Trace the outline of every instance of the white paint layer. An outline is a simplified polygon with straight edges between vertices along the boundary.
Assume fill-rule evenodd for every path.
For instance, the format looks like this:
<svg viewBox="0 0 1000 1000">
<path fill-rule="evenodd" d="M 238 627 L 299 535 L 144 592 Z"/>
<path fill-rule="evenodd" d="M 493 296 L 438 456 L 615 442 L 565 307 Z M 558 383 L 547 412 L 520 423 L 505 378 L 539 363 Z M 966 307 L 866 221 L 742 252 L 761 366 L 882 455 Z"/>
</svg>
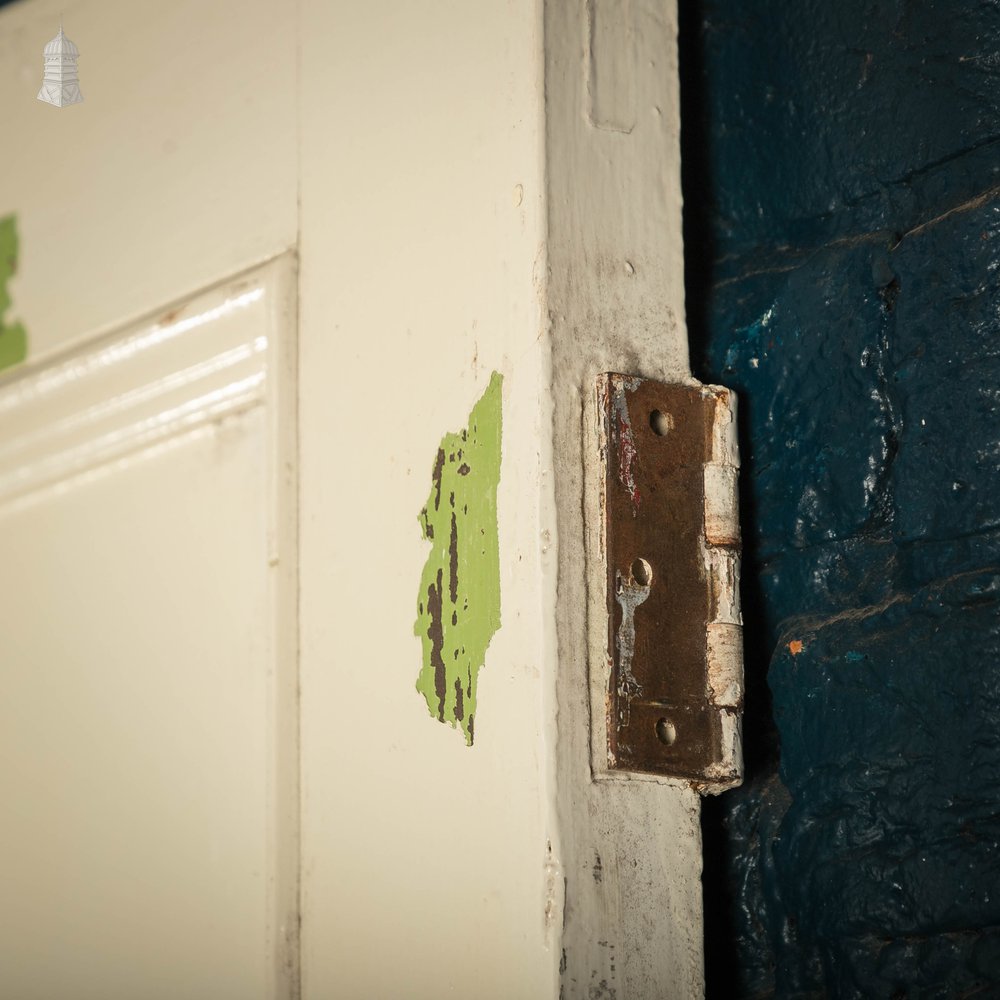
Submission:
<svg viewBox="0 0 1000 1000">
<path fill-rule="evenodd" d="M 557 780 L 561 854 L 567 877 L 563 986 L 567 1000 L 597 996 L 639 1000 L 652 997 L 685 1000 L 703 993 L 699 807 L 698 795 L 684 783 L 649 780 L 592 780 L 588 675 L 602 676 L 607 654 L 604 565 L 601 550 L 600 483 L 594 391 L 596 375 L 609 371 L 673 381 L 690 381 L 684 323 L 675 4 L 670 0 L 633 0 L 611 15 L 608 3 L 547 0 L 545 21 L 548 272 L 555 485 L 559 542 L 557 619 L 559 640 Z"/>
<path fill-rule="evenodd" d="M 542 532 L 554 528 L 540 510 L 541 449 L 548 430 L 539 415 L 546 347 L 539 280 L 544 266 L 540 6 L 533 0 L 445 3 L 404 0 L 348 5 L 306 0 L 302 9 L 302 668 L 304 810 L 303 985 L 306 998 L 555 998 L 561 929 L 561 878 L 550 809 L 551 705 L 544 696 L 552 668 L 544 646 L 553 611 L 542 590 Z M 414 686 L 422 663 L 420 641 L 413 633 L 421 571 L 429 550 L 418 525 L 442 434 L 463 428 L 493 369 L 503 374 L 503 454 L 499 491 L 502 622 L 480 671 L 474 745 L 432 717 Z"/>
</svg>

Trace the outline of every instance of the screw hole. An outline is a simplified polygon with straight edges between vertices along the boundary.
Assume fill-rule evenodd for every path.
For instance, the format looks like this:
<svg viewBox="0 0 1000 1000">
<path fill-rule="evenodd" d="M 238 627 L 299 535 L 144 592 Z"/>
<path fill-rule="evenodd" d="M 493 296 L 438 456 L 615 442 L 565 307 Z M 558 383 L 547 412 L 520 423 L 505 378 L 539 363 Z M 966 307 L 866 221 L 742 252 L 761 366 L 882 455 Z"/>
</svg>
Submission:
<svg viewBox="0 0 1000 1000">
<path fill-rule="evenodd" d="M 656 722 L 655 729 L 657 738 L 663 745 L 670 746 L 676 741 L 676 729 L 672 723 L 666 718 L 661 718 Z"/>
<path fill-rule="evenodd" d="M 673 429 L 674 423 L 672 415 L 660 410 L 653 410 L 650 415 L 649 421 L 651 429 L 659 436 L 666 436 Z"/>
<path fill-rule="evenodd" d="M 652 579 L 652 570 L 650 564 L 642 558 L 638 558 L 633 561 L 631 568 L 631 574 L 634 582 L 642 586 L 646 587 L 650 586 Z"/>
</svg>

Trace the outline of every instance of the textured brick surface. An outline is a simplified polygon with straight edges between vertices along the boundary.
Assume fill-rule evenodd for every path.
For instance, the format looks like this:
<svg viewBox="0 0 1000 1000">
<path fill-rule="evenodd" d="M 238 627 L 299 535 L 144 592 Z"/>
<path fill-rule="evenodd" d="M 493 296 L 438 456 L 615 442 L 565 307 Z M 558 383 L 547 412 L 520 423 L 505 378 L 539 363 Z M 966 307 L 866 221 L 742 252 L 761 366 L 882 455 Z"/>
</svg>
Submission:
<svg viewBox="0 0 1000 1000">
<path fill-rule="evenodd" d="M 696 250 L 689 284 L 697 374 L 739 391 L 742 426 L 750 782 L 706 810 L 710 993 L 720 997 L 1000 997 L 1000 281 L 1000 3 L 704 0 L 685 15 L 687 110 L 701 115 L 685 136 L 685 155 L 705 165 L 701 179 L 687 175 L 687 243 Z"/>
</svg>

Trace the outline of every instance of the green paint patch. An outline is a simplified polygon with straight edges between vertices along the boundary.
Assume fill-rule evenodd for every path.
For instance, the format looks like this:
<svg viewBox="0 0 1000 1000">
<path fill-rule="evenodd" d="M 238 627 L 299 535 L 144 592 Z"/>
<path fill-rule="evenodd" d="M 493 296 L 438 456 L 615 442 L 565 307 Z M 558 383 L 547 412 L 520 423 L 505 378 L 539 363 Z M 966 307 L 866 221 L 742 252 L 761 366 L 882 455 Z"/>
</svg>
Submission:
<svg viewBox="0 0 1000 1000">
<path fill-rule="evenodd" d="M 7 283 L 16 271 L 18 256 L 18 242 L 16 220 L 13 214 L 0 219 L 0 370 L 23 361 L 27 354 L 27 335 L 22 323 L 7 323 L 6 314 L 11 302 Z"/>
<path fill-rule="evenodd" d="M 421 580 L 414 633 L 422 639 L 423 665 L 415 687 L 425 698 L 431 716 L 462 730 L 468 746 L 473 744 L 478 675 L 484 665 L 486 651 L 500 624 L 500 590 L 497 497 L 501 460 L 501 398 L 502 376 L 494 372 L 486 390 L 471 412 L 467 429 L 444 435 L 435 460 L 432 487 L 428 502 L 419 517 L 424 537 L 432 546 Z"/>
</svg>

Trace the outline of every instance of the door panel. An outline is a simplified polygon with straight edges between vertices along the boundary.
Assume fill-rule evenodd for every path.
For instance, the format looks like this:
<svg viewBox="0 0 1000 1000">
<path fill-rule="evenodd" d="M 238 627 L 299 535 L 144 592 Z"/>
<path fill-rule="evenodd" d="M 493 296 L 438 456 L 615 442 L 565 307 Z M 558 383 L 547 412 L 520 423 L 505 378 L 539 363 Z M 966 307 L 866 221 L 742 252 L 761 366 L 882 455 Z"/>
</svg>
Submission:
<svg viewBox="0 0 1000 1000">
<path fill-rule="evenodd" d="M 0 766 L 5 799 L 0 872 L 0 959 L 4 997 L 260 998 L 290 995 L 295 977 L 297 807 L 295 695 L 294 526 L 291 264 L 282 260 L 168 313 L 0 385 L 0 412 L 10 430 L 0 448 L 0 647 L 5 691 L 0 703 Z"/>
</svg>

